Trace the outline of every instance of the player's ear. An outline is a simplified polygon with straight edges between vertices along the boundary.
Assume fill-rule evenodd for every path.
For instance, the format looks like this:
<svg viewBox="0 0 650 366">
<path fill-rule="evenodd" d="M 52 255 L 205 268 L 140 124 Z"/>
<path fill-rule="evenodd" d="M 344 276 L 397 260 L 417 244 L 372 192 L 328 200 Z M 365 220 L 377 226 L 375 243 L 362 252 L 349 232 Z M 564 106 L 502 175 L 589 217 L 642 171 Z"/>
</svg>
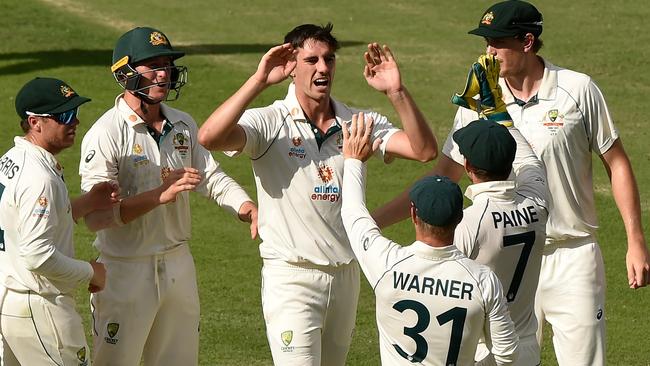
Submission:
<svg viewBox="0 0 650 366">
<path fill-rule="evenodd" d="M 523 47 L 524 47 L 524 51 L 527 52 L 532 51 L 535 39 L 535 36 L 531 33 L 526 33 L 523 37 L 522 39 L 524 44 Z"/>
<path fill-rule="evenodd" d="M 34 131 L 39 132 L 41 131 L 41 127 L 42 119 L 36 116 L 28 116 L 27 121 L 28 124 L 30 128 L 30 131 Z"/>
<path fill-rule="evenodd" d="M 410 212 L 411 220 L 413 224 L 417 224 L 417 214 L 415 206 L 413 202 L 410 202 Z"/>
</svg>

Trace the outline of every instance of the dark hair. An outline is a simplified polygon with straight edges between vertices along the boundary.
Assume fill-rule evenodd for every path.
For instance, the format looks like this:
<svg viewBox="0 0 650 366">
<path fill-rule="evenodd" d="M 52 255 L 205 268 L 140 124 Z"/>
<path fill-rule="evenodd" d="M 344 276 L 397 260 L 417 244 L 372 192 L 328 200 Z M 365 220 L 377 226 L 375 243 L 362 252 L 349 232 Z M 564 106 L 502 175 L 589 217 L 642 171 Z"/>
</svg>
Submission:
<svg viewBox="0 0 650 366">
<path fill-rule="evenodd" d="M 27 117 L 26 119 L 22 119 L 20 122 L 20 126 L 24 133 L 28 133 L 31 128 L 28 122 L 28 121 Z"/>
<path fill-rule="evenodd" d="M 484 182 L 491 181 L 500 181 L 508 179 L 512 170 L 512 166 L 503 171 L 489 171 L 475 167 L 469 161 L 470 165 L 469 170 L 479 179 Z"/>
<path fill-rule="evenodd" d="M 284 43 L 291 43 L 293 48 L 303 47 L 305 41 L 310 39 L 326 43 L 334 50 L 338 50 L 340 47 L 339 43 L 331 33 L 334 24 L 328 22 L 326 26 L 320 26 L 312 24 L 304 24 L 296 27 L 284 36 Z"/>
</svg>

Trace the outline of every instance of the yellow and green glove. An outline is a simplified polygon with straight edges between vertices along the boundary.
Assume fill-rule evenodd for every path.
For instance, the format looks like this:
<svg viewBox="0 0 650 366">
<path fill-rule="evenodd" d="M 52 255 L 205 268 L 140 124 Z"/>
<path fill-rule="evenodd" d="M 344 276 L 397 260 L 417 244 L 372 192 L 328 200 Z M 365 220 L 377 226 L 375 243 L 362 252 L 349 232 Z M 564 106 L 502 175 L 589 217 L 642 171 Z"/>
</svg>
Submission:
<svg viewBox="0 0 650 366">
<path fill-rule="evenodd" d="M 480 56 L 477 62 L 474 62 L 470 68 L 465 88 L 462 94 L 454 94 L 452 98 L 452 103 L 477 112 L 480 119 L 485 119 L 494 121 L 508 127 L 513 125 L 512 119 L 507 111 L 505 104 L 502 98 L 502 91 L 498 82 L 500 67 L 497 59 L 492 55 L 485 54 Z M 478 93 L 479 99 L 474 98 Z"/>
</svg>

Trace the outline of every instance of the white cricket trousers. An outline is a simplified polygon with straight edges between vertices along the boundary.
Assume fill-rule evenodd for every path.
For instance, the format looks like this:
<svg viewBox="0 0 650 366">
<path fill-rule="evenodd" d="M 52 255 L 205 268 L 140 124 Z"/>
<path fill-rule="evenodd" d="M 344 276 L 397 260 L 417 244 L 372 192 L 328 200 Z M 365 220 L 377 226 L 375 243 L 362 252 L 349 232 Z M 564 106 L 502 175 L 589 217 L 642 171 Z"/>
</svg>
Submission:
<svg viewBox="0 0 650 366">
<path fill-rule="evenodd" d="M 145 366 L 194 366 L 198 364 L 199 330 L 199 301 L 194 263 L 188 245 L 184 244 L 169 251 L 152 256 L 133 258 L 118 258 L 101 255 L 98 260 L 106 265 L 106 288 L 102 291 L 91 295 L 91 303 L 93 322 L 94 366 L 139 366 L 142 358 Z"/>
<path fill-rule="evenodd" d="M 337 267 L 295 264 L 274 260 L 264 260 L 262 271 L 262 303 L 268 340 L 275 366 L 340 366 L 345 365 L 354 329 L 360 285 L 359 278 L 360 270 L 357 261 Z"/>
<path fill-rule="evenodd" d="M 594 238 L 588 238 L 574 239 L 546 245 L 544 251 L 538 288 L 536 295 L 535 308 L 538 324 L 537 338 L 540 343 L 542 339 L 542 325 L 545 319 L 552 326 L 553 336 L 553 344 L 559 366 L 605 366 L 605 279 L 603 258 L 599 247 Z"/>
<path fill-rule="evenodd" d="M 3 340 L 1 360 L 3 366 L 73 366 L 90 366 L 90 354 L 85 337 L 81 318 L 76 311 L 74 299 L 72 295 L 60 295 L 42 296 L 31 291 L 17 292 L 6 288 L 6 293 L 1 304 L 1 313 L 0 322 Z"/>
</svg>

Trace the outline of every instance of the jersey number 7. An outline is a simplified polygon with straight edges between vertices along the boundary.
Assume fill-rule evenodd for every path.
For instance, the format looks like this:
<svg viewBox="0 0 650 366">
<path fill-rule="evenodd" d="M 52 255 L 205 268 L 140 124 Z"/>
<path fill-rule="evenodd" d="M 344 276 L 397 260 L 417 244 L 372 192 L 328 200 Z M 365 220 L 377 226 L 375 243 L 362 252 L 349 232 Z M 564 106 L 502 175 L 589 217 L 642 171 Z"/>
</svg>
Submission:
<svg viewBox="0 0 650 366">
<path fill-rule="evenodd" d="M 516 245 L 523 244 L 523 246 L 520 257 L 514 272 L 513 277 L 507 292 L 506 297 L 507 301 L 510 302 L 514 301 L 523 277 L 525 270 L 535 239 L 535 231 L 530 231 L 525 233 L 503 236 L 503 248 Z"/>
<path fill-rule="evenodd" d="M 408 355 L 398 344 L 392 344 L 399 355 L 413 363 L 420 363 L 426 358 L 428 351 L 428 345 L 425 338 L 421 334 L 428 326 L 430 322 L 430 313 L 425 305 L 417 301 L 411 300 L 401 300 L 393 305 L 394 309 L 403 312 L 408 309 L 415 311 L 418 316 L 418 320 L 415 326 L 411 328 L 404 327 L 404 334 L 413 339 L 416 344 L 416 349 L 413 355 Z M 458 358 L 461 344 L 464 325 L 467 312 L 467 308 L 455 307 L 435 317 L 441 326 L 452 320 L 452 328 L 449 347 L 446 360 L 445 365 L 456 365 Z"/>
</svg>

